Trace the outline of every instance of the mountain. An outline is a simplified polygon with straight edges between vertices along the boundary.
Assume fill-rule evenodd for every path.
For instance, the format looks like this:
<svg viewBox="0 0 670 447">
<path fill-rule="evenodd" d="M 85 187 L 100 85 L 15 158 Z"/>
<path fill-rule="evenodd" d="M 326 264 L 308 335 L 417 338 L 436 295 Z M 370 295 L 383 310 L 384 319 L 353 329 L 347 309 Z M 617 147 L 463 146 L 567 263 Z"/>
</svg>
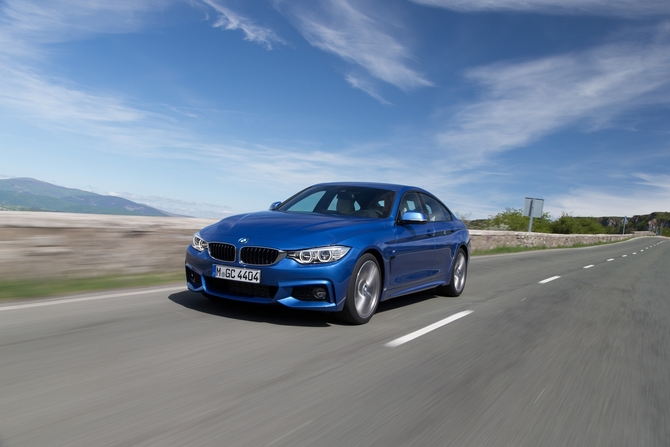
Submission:
<svg viewBox="0 0 670 447">
<path fill-rule="evenodd" d="M 139 215 L 148 216 L 169 216 L 170 214 L 154 208 L 119 197 L 102 195 L 76 189 L 62 187 L 30 178 L 14 178 L 12 179 L 0 180 L 0 209 L 65 212 L 95 214 Z"/>
</svg>

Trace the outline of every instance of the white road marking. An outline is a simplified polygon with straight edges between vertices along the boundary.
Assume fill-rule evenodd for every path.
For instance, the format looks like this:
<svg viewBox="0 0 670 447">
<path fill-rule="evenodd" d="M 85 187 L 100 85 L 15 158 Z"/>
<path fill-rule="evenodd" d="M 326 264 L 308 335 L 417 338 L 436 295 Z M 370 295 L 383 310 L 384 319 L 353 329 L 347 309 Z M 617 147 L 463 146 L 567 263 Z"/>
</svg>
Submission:
<svg viewBox="0 0 670 447">
<path fill-rule="evenodd" d="M 624 257 L 624 258 L 628 256 L 624 254 L 624 255 L 621 256 Z"/>
<path fill-rule="evenodd" d="M 560 278 L 560 276 L 555 276 L 548 278 L 538 282 L 540 283 L 538 284 L 545 284 L 549 282 L 553 281 Z"/>
<path fill-rule="evenodd" d="M 614 258 L 610 258 L 606 260 L 608 261 L 606 262 L 608 262 L 614 261 Z"/>
<path fill-rule="evenodd" d="M 29 308 L 56 305 L 79 302 L 113 298 L 161 292 L 175 291 L 180 290 L 187 290 L 184 286 L 180 286 L 174 287 L 158 288 L 135 291 L 124 292 L 101 295 L 88 296 L 84 297 L 49 301 L 34 302 L 32 303 L 0 307 L 0 312 L 5 311 Z"/>
<path fill-rule="evenodd" d="M 466 316 L 474 312 L 471 310 L 465 310 L 467 311 L 460 312 L 426 327 L 394 340 L 385 344 L 386 347 L 396 347 L 413 340 L 443 326 Z"/>
<path fill-rule="evenodd" d="M 584 269 L 588 269 L 594 267 L 594 265 L 588 265 L 583 267 Z"/>
</svg>

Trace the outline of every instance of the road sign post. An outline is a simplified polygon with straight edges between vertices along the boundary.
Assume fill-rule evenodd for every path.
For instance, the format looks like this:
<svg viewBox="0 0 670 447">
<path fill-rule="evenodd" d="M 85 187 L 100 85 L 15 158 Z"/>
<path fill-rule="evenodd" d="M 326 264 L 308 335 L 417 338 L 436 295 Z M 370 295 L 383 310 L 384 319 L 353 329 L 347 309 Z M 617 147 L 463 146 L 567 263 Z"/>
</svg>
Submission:
<svg viewBox="0 0 670 447">
<path fill-rule="evenodd" d="M 542 217 L 543 213 L 543 209 L 544 199 L 532 198 L 526 198 L 524 206 L 524 216 L 530 217 L 528 232 L 532 232 L 533 217 Z"/>
</svg>

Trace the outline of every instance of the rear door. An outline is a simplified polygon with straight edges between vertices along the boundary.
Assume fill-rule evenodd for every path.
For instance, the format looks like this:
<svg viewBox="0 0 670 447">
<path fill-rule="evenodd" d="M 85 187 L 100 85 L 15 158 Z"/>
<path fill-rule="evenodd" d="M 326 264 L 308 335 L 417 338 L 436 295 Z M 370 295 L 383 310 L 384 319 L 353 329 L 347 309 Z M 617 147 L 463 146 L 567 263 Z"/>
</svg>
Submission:
<svg viewBox="0 0 670 447">
<path fill-rule="evenodd" d="M 435 268 L 439 270 L 438 276 L 445 278 L 451 270 L 451 266 L 454 256 L 459 244 L 457 232 L 459 228 L 454 222 L 453 216 L 448 209 L 433 197 L 425 194 L 421 194 L 429 223 L 433 226 L 435 250 L 434 255 Z"/>
</svg>

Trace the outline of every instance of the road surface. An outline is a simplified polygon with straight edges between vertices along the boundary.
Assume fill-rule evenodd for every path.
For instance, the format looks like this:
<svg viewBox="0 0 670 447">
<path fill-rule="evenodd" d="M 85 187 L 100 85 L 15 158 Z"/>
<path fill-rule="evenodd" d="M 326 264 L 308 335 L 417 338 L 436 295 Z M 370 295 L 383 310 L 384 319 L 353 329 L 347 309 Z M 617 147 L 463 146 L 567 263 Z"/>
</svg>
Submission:
<svg viewBox="0 0 670 447">
<path fill-rule="evenodd" d="M 179 286 L 10 303 L 0 306 L 0 447 L 77 446 L 670 446 L 670 243 L 661 238 L 639 238 L 626 242 L 582 249 L 553 250 L 473 258 L 464 295 L 450 299 L 423 293 L 385 302 L 367 326 L 345 326 L 326 314 L 297 312 L 281 308 L 214 303 Z"/>
</svg>

